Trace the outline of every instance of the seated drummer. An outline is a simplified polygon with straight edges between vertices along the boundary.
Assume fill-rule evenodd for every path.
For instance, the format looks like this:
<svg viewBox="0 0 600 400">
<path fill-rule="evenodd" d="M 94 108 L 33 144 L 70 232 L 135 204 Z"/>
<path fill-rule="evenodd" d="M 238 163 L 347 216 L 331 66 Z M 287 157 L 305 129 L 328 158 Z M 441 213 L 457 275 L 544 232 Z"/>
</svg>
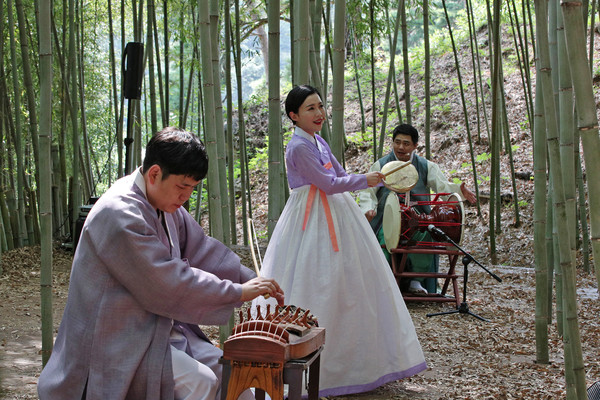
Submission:
<svg viewBox="0 0 600 400">
<path fill-rule="evenodd" d="M 392 151 L 374 163 L 368 172 L 380 171 L 385 164 L 392 161 L 411 161 L 418 173 L 419 177 L 417 184 L 410 192 L 411 201 L 418 201 L 431 200 L 430 196 L 418 196 L 414 194 L 445 193 L 459 193 L 463 200 L 467 200 L 471 203 L 476 203 L 476 198 L 473 192 L 466 187 L 465 183 L 457 184 L 449 182 L 440 169 L 438 165 L 416 154 L 416 150 L 419 136 L 417 129 L 408 124 L 400 124 L 392 131 Z M 384 245 L 384 238 L 382 224 L 384 206 L 390 190 L 385 187 L 372 187 L 359 192 L 359 205 L 368 220 L 380 243 Z M 408 254 L 406 270 L 414 272 L 438 272 L 438 255 L 422 254 Z M 435 293 L 437 289 L 436 280 L 431 278 L 414 278 L 408 284 L 408 291 L 415 293 Z M 416 241 L 432 241 L 429 232 L 416 232 L 412 238 Z M 420 212 L 430 214 L 431 208 L 427 205 L 417 205 L 413 207 Z M 386 256 L 390 262 L 390 253 L 383 247 Z"/>
</svg>

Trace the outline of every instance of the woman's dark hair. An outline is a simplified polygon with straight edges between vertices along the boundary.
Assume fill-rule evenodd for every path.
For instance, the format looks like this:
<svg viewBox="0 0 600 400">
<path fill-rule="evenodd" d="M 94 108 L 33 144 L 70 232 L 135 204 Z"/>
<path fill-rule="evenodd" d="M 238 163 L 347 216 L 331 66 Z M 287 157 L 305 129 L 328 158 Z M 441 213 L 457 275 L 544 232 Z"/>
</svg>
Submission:
<svg viewBox="0 0 600 400">
<path fill-rule="evenodd" d="M 146 147 L 145 157 L 143 163 L 143 172 L 148 171 L 151 166 L 155 164 L 160 165 L 162 172 L 162 179 L 166 179 L 170 175 L 182 175 L 190 177 L 197 181 L 201 180 L 206 176 L 208 168 L 208 158 L 203 142 L 195 135 L 182 129 L 175 127 L 166 127 L 151 138 Z"/>
<path fill-rule="evenodd" d="M 413 125 L 405 124 L 401 124 L 397 126 L 396 127 L 392 133 L 392 140 L 394 140 L 397 135 L 401 134 L 408 135 L 410 136 L 412 140 L 414 145 L 416 145 L 418 141 L 419 135 L 417 129 L 412 126 Z"/>
<path fill-rule="evenodd" d="M 307 97 L 315 93 L 321 97 L 319 91 L 315 88 L 311 86 L 307 85 L 300 85 L 293 88 L 288 94 L 285 101 L 285 111 L 287 116 L 291 119 L 290 114 L 291 112 L 298 113 L 300 106 L 303 104 Z M 292 120 L 293 124 L 296 122 Z"/>
</svg>

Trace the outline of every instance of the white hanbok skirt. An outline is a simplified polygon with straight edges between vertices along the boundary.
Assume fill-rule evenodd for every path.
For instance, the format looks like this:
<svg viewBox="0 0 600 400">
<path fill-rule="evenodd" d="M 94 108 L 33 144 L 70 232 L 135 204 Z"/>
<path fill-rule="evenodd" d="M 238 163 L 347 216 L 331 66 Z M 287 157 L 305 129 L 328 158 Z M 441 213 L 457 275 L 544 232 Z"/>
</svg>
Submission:
<svg viewBox="0 0 600 400">
<path fill-rule="evenodd" d="M 307 309 L 317 318 L 320 326 L 326 329 L 325 344 L 321 359 L 319 396 L 339 395 L 369 391 L 388 382 L 411 376 L 427 368 L 425 360 L 412 321 L 390 268 L 368 222 L 349 193 L 341 193 L 327 196 L 337 240 L 339 251 L 334 251 L 325 211 L 320 196 L 316 194 L 304 231 L 303 226 L 310 186 L 303 186 L 292 191 L 273 233 L 264 258 L 261 276 L 274 278 L 285 292 L 285 303 Z M 264 305 L 275 300 L 259 297 L 253 303 Z"/>
</svg>

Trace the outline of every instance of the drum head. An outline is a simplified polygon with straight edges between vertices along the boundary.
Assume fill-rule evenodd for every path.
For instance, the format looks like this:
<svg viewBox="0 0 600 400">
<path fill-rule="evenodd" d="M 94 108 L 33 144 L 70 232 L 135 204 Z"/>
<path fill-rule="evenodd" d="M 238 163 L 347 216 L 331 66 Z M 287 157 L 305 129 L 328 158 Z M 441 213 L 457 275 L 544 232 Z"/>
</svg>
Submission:
<svg viewBox="0 0 600 400">
<path fill-rule="evenodd" d="M 383 217 L 383 223 L 382 227 L 383 231 L 385 244 L 388 251 L 397 247 L 400 239 L 401 227 L 401 210 L 398 196 L 394 193 L 389 193 L 389 194 L 385 203 Z"/>
<path fill-rule="evenodd" d="M 464 211 L 463 201 L 460 195 L 456 193 L 451 193 L 453 194 L 449 195 L 447 201 L 452 202 L 458 202 L 457 205 L 459 209 L 460 223 L 460 236 L 459 240 L 456 244 L 461 244 L 463 239 L 464 231 L 465 212 Z"/>
<path fill-rule="evenodd" d="M 401 193 L 405 193 L 409 191 L 417 184 L 419 176 L 415 167 L 409 161 L 405 162 L 401 161 L 392 161 L 382 166 L 381 173 L 385 174 L 398 168 L 399 167 L 403 166 L 402 168 L 392 173 L 385 178 L 383 182 L 384 186 L 395 192 Z"/>
</svg>

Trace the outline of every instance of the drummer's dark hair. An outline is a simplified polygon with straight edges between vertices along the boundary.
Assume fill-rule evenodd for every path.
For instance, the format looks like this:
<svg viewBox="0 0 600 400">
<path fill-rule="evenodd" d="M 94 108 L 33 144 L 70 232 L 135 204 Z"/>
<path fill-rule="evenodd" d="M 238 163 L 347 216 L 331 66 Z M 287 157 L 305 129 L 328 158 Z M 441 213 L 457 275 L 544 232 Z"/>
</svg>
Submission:
<svg viewBox="0 0 600 400">
<path fill-rule="evenodd" d="M 307 85 L 300 85 L 293 88 L 288 94 L 285 101 L 285 110 L 286 114 L 295 126 L 295 121 L 291 120 L 290 114 L 291 112 L 298 113 L 300 106 L 303 104 L 307 97 L 315 93 L 321 97 L 319 91 L 315 88 L 311 86 Z"/>
<path fill-rule="evenodd" d="M 166 179 L 170 175 L 184 175 L 198 181 L 203 179 L 206 175 L 208 170 L 208 157 L 203 142 L 194 134 L 177 127 L 167 127 L 153 135 L 147 145 L 142 168 L 143 173 L 147 172 L 151 166 L 156 164 L 160 166 L 162 171 L 162 179 Z"/>
<path fill-rule="evenodd" d="M 394 140 L 397 135 L 402 134 L 411 136 L 412 142 L 416 145 L 418 141 L 419 135 L 417 129 L 412 126 L 413 125 L 405 124 L 401 124 L 397 126 L 396 127 L 392 133 L 392 140 Z"/>
</svg>

